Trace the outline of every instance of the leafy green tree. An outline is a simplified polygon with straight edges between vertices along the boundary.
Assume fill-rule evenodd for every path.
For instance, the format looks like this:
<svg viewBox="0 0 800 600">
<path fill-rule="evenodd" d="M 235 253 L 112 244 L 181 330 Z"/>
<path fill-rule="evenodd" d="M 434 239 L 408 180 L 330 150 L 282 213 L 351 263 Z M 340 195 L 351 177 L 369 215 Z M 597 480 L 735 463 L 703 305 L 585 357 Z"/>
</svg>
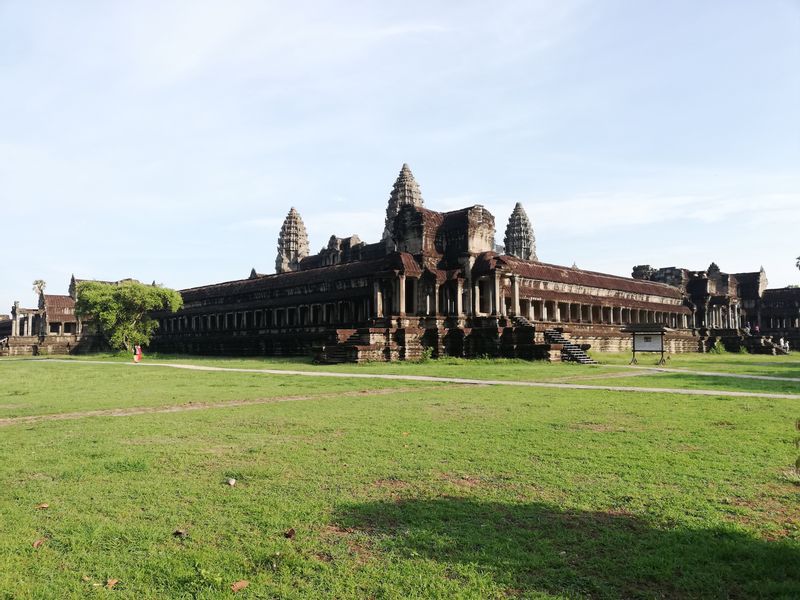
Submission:
<svg viewBox="0 0 800 600">
<path fill-rule="evenodd" d="M 83 319 L 91 321 L 98 334 L 104 336 L 112 348 L 131 351 L 135 345 L 147 345 L 159 323 L 149 315 L 155 311 L 166 311 L 174 312 L 182 307 L 183 301 L 179 292 L 168 288 L 131 281 L 112 284 L 89 281 L 79 282 L 77 287 L 76 314 Z"/>
</svg>

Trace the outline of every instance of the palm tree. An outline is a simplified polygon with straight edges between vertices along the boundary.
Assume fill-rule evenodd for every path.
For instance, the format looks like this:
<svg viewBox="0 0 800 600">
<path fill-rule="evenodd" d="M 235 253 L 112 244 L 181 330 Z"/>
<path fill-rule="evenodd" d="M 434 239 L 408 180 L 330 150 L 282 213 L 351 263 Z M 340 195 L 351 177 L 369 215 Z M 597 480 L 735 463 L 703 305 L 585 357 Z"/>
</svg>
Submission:
<svg viewBox="0 0 800 600">
<path fill-rule="evenodd" d="M 44 291 L 46 287 L 46 283 L 43 279 L 38 279 L 33 282 L 33 291 L 40 295 L 43 294 Z"/>
</svg>

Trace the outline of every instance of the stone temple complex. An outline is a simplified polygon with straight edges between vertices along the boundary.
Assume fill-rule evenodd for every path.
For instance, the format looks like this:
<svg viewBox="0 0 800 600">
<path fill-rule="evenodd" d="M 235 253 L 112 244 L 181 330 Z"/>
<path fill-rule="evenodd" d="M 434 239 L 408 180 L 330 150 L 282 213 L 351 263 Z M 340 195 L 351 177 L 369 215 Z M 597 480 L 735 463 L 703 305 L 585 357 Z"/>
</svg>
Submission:
<svg viewBox="0 0 800 600">
<path fill-rule="evenodd" d="M 713 264 L 704 271 L 636 265 L 630 278 L 540 262 L 537 257 L 533 225 L 521 204 L 516 204 L 505 228 L 504 247 L 496 246 L 496 218 L 481 204 L 443 213 L 426 208 L 420 189 L 408 165 L 403 165 L 389 196 L 381 241 L 366 244 L 357 236 L 331 237 L 326 247 L 311 255 L 304 221 L 296 208 L 291 208 L 279 232 L 275 274 L 261 274 L 253 269 L 248 278 L 181 290 L 185 306 L 176 314 L 156 314 L 160 325 L 150 347 L 159 351 L 213 355 L 299 355 L 312 353 L 321 362 L 412 360 L 424 356 L 501 356 L 589 362 L 586 348 L 617 352 L 632 347 L 628 327 L 668 326 L 667 344 L 670 352 L 705 351 L 719 340 L 732 350 L 744 345 L 752 352 L 779 352 L 769 338 L 785 337 L 795 348 L 800 341 L 800 288 L 768 289 L 765 271 L 727 274 Z M 81 340 L 80 322 L 68 320 L 58 301 L 43 295 L 38 309 L 14 308 L 10 319 L 0 321 L 0 352 L 45 345 L 49 336 L 68 336 L 73 350 Z M 3 339 L 3 327 L 12 330 Z"/>
</svg>

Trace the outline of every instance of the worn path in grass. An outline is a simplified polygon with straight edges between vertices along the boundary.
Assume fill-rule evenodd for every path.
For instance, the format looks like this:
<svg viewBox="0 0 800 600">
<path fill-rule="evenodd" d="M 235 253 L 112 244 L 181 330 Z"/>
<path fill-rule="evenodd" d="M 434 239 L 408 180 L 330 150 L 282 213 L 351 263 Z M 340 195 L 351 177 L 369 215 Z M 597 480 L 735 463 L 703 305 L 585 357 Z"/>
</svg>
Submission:
<svg viewBox="0 0 800 600">
<path fill-rule="evenodd" d="M 368 397 L 405 392 L 432 389 L 426 385 L 412 388 L 401 387 L 370 390 L 361 390 L 350 392 L 341 392 L 325 394 L 288 396 L 217 402 L 189 402 L 176 405 L 95 410 L 4 418 L 0 418 L 0 427 L 12 425 L 37 423 L 42 421 L 65 420 L 72 420 L 90 417 L 119 417 L 163 413 L 172 413 L 188 411 L 212 409 L 309 400 L 316 400 L 337 399 L 347 397 Z"/>
<path fill-rule="evenodd" d="M 800 378 L 794 377 L 771 376 L 721 372 L 699 371 L 688 369 L 657 367 L 651 367 L 630 365 L 625 368 L 641 370 L 645 373 L 653 373 L 655 372 L 666 373 L 689 374 L 699 376 L 718 377 L 722 377 L 757 380 L 774 381 L 795 382 L 800 383 Z"/>
<path fill-rule="evenodd" d="M 742 397 L 800 400 L 800 394 L 772 393 L 726 390 L 626 386 L 592 385 L 564 383 L 505 380 L 477 379 L 415 375 L 379 374 L 371 373 L 352 373 L 308 370 L 266 369 L 232 368 L 176 363 L 143 363 L 139 364 L 102 361 L 78 361 L 54 359 L 47 359 L 48 362 L 59 362 L 76 365 L 85 364 L 120 365 L 139 368 L 146 367 L 161 367 L 190 370 L 253 373 L 314 377 L 391 380 L 440 383 L 448 383 L 472 385 L 487 385 L 590 390 L 650 393 L 663 393 L 687 395 Z M 718 376 L 730 376 L 730 374 L 721 374 Z"/>
</svg>

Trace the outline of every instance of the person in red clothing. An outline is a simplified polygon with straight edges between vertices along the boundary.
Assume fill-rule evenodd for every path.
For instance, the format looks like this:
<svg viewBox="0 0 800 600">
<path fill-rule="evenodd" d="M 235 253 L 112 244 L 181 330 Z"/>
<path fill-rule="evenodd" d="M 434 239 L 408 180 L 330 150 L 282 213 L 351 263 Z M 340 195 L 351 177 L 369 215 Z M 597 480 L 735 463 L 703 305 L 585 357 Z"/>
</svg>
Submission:
<svg viewBox="0 0 800 600">
<path fill-rule="evenodd" d="M 134 362 L 137 363 L 141 362 L 142 358 L 142 349 L 140 345 L 136 345 L 134 348 Z"/>
</svg>

